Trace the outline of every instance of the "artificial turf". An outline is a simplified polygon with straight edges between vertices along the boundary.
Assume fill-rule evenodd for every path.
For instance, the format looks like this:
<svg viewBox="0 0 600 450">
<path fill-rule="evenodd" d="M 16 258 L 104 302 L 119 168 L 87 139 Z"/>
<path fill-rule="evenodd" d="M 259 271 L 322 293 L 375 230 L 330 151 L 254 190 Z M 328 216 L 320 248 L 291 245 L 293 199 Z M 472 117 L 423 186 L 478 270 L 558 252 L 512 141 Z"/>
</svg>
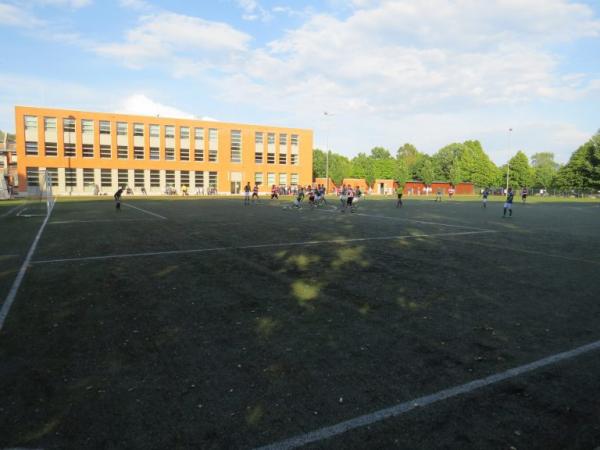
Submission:
<svg viewBox="0 0 600 450">
<path fill-rule="evenodd" d="M 516 366 L 599 339 L 597 325 L 600 314 L 599 203 L 545 202 L 515 205 L 514 217 L 502 219 L 502 203 L 492 201 L 485 209 L 477 202 L 407 199 L 403 208 L 395 209 L 393 199 L 366 200 L 354 214 L 325 209 L 283 209 L 289 199 L 244 207 L 238 198 L 195 199 L 126 199 L 120 213 L 108 199 L 58 199 L 0 337 L 0 447 L 78 448 L 252 448 L 329 425 Z M 567 363 L 312 445 L 316 448 L 509 448 L 591 447 L 600 441 L 600 393 L 594 381 L 600 374 L 596 353 Z M 43 218 L 1 217 L 0 299 L 4 298 Z M 47 260 L 139 254 L 131 257 L 53 262 Z M 567 441 L 565 431 L 579 438 Z M 523 391 L 536 401 L 525 402 Z M 143 255 L 173 251 L 181 253 Z"/>
</svg>

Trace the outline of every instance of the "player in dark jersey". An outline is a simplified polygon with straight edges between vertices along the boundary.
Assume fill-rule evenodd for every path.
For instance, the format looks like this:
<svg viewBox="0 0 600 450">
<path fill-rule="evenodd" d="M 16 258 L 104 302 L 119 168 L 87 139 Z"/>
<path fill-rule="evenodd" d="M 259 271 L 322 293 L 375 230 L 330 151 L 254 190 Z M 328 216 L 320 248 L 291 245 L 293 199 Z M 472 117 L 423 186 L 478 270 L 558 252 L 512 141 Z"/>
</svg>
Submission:
<svg viewBox="0 0 600 450">
<path fill-rule="evenodd" d="M 121 196 L 124 190 L 121 186 L 116 192 L 114 195 L 114 197 L 116 204 L 116 209 L 119 210 L 120 210 L 121 206 Z"/>
<path fill-rule="evenodd" d="M 396 191 L 397 197 L 398 201 L 397 199 L 396 207 L 402 207 L 403 205 L 402 199 L 403 193 L 403 187 L 399 186 Z"/>
<path fill-rule="evenodd" d="M 483 201 L 482 207 L 485 208 L 487 207 L 487 202 L 489 194 L 489 191 L 486 187 L 482 193 L 482 197 Z"/>
<path fill-rule="evenodd" d="M 523 187 L 521 193 L 522 202 L 525 203 L 528 195 L 528 191 L 527 187 Z"/>
<path fill-rule="evenodd" d="M 503 217 L 507 216 L 506 215 L 507 209 L 509 213 L 509 217 L 512 217 L 512 206 L 514 197 L 514 193 L 511 188 L 509 188 L 507 193 L 507 197 L 505 202 L 504 204 L 504 208 Z"/>
</svg>

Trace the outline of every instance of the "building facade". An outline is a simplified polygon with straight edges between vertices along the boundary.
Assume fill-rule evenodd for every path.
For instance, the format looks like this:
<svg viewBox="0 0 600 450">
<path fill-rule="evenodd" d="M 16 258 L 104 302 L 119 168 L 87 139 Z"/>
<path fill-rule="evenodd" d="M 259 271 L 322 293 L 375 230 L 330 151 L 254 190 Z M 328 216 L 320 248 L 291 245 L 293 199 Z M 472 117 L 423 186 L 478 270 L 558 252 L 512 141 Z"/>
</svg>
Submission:
<svg viewBox="0 0 600 450">
<path fill-rule="evenodd" d="M 312 180 L 312 157 L 313 135 L 312 130 L 194 120 L 17 106 L 15 110 L 16 144 L 18 167 L 19 191 L 25 193 L 38 190 L 39 173 L 43 170 L 52 176 L 53 191 L 59 195 L 89 195 L 97 192 L 111 194 L 120 187 L 131 188 L 135 194 L 145 193 L 152 195 L 187 191 L 191 194 L 239 194 L 247 182 L 259 184 L 261 191 L 269 191 L 272 185 L 285 186 L 310 184 Z"/>
</svg>

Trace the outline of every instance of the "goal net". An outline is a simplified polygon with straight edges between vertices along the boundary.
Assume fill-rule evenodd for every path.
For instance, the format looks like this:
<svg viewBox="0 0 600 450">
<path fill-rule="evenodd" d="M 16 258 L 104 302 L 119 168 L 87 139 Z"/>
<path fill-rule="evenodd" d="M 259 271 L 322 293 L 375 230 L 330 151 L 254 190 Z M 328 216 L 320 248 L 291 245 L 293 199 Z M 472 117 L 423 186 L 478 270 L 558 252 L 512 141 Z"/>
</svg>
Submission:
<svg viewBox="0 0 600 450">
<path fill-rule="evenodd" d="M 18 215 L 24 217 L 33 217 L 40 216 L 44 217 L 51 214 L 55 201 L 55 197 L 53 194 L 53 174 L 45 170 L 40 170 L 38 174 L 38 182 L 36 186 L 34 182 L 29 182 L 27 200 Z"/>
</svg>

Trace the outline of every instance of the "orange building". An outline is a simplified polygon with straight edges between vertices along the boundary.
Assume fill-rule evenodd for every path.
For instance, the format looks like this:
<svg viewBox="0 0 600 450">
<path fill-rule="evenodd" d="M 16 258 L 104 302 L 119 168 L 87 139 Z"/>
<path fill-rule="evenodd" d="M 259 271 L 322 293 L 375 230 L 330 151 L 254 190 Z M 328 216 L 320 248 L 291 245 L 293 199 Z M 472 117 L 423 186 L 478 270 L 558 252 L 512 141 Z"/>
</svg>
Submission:
<svg viewBox="0 0 600 450">
<path fill-rule="evenodd" d="M 39 173 L 42 169 L 52 176 L 53 192 L 59 195 L 72 194 L 112 193 L 122 186 L 131 188 L 134 193 L 162 194 L 168 191 L 180 193 L 184 185 L 190 194 L 239 194 L 247 182 L 259 184 L 261 191 L 269 191 L 272 186 L 306 185 L 312 183 L 312 159 L 313 135 L 311 130 L 268 126 L 156 117 L 17 106 L 15 110 L 16 142 L 20 192 L 36 191 L 39 181 Z"/>
</svg>

